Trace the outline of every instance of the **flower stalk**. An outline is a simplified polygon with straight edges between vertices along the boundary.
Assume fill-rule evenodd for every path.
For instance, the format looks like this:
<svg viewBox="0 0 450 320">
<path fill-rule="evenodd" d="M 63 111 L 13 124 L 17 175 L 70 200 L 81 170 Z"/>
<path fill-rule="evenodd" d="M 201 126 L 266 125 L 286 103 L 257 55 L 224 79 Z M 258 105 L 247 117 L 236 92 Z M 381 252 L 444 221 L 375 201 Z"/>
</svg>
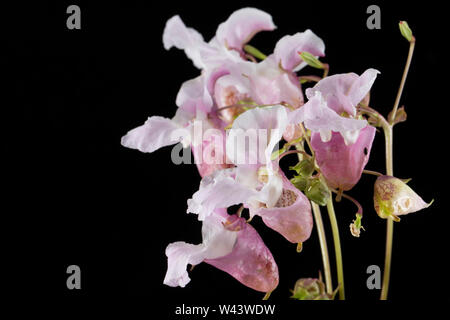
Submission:
<svg viewBox="0 0 450 320">
<path fill-rule="evenodd" d="M 339 298 L 341 300 L 345 300 L 344 276 L 343 271 L 343 265 L 341 247 L 340 241 L 339 230 L 334 208 L 332 197 L 329 197 L 327 204 L 327 209 L 329 217 L 331 224 L 335 253 L 337 273 Z"/>
<path fill-rule="evenodd" d="M 325 281 L 326 289 L 327 294 L 332 294 L 333 290 L 331 272 L 329 257 L 324 227 L 321 215 L 320 208 L 315 202 L 311 201 L 311 205 L 312 207 L 315 224 L 318 234 L 321 252 L 323 263 L 325 277 Z"/>
</svg>

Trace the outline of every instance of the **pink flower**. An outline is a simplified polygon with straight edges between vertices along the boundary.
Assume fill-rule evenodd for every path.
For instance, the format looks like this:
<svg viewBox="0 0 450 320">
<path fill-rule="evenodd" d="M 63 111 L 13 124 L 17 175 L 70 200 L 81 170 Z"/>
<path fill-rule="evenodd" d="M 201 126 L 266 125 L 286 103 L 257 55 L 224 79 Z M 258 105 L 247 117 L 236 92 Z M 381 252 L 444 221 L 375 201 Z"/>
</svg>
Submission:
<svg viewBox="0 0 450 320">
<path fill-rule="evenodd" d="M 248 43 L 255 34 L 261 31 L 271 31 L 276 28 L 270 15 L 258 9 L 252 8 L 244 8 L 233 12 L 226 21 L 220 24 L 217 30 L 215 40 L 221 45 L 233 50 L 241 51 L 245 44 Z"/>
<path fill-rule="evenodd" d="M 276 163 L 270 160 L 275 145 L 279 142 L 288 123 L 288 118 L 286 109 L 283 105 L 263 108 L 257 108 L 246 111 L 235 120 L 227 138 L 227 155 L 238 167 L 219 171 L 208 177 L 203 178 L 199 189 L 188 202 L 188 212 L 197 213 L 200 220 L 204 220 L 213 210 L 243 203 L 250 211 L 251 216 L 260 215 L 267 226 L 277 231 L 292 242 L 302 242 L 308 238 L 311 232 L 312 224 L 311 208 L 307 198 L 289 182 Z M 249 147 L 244 141 L 250 129 L 259 140 L 255 150 Z M 265 139 L 260 140 L 262 134 Z M 241 146 L 239 141 L 244 142 Z"/>
<path fill-rule="evenodd" d="M 311 139 L 311 144 L 315 154 L 317 163 L 329 186 L 333 188 L 340 189 L 344 191 L 349 190 L 359 181 L 363 170 L 369 159 L 372 144 L 376 131 L 374 127 L 368 125 L 360 131 L 357 139 L 352 145 L 346 145 L 343 137 L 338 132 L 333 132 L 331 139 L 327 142 L 323 142 L 319 133 L 313 133 Z"/>
<path fill-rule="evenodd" d="M 250 208 L 250 216 L 259 215 L 267 226 L 283 235 L 287 240 L 293 243 L 300 243 L 305 241 L 310 237 L 313 225 L 310 203 L 307 197 L 295 187 L 292 184 L 285 176 L 283 173 L 279 173 L 282 175 L 283 185 L 282 193 L 274 207 L 270 208 L 264 207 L 254 208 Z"/>
<path fill-rule="evenodd" d="M 290 113 L 291 122 L 295 123 L 304 122 L 305 126 L 313 132 L 319 133 L 323 142 L 329 141 L 332 136 L 332 132 L 339 132 L 342 136 L 346 145 L 352 144 L 358 139 L 359 131 L 367 125 L 367 120 L 356 119 L 356 107 L 359 102 L 365 98 L 379 72 L 374 69 L 368 69 L 360 77 L 353 73 L 335 75 L 322 79 L 312 88 L 306 89 L 306 94 L 309 100 L 303 107 Z"/>
<path fill-rule="evenodd" d="M 186 54 L 193 62 L 196 67 L 200 69 L 212 69 L 219 66 L 228 61 L 241 61 L 242 48 L 257 32 L 267 30 L 272 30 L 276 28 L 270 15 L 260 10 L 252 8 L 244 8 L 234 12 L 224 23 L 220 24 L 216 32 L 216 36 L 208 43 L 204 41 L 202 36 L 198 32 L 193 29 L 186 27 L 179 16 L 175 16 L 168 20 L 163 34 L 163 41 L 165 49 L 168 50 L 173 47 L 184 50 Z"/>
<path fill-rule="evenodd" d="M 326 142 L 330 141 L 333 132 L 338 132 L 343 138 L 346 145 L 354 143 L 358 139 L 359 130 L 367 126 L 367 121 L 356 119 L 343 117 L 341 116 L 328 106 L 320 91 L 317 91 L 314 96 L 310 98 L 308 102 L 300 108 L 289 113 L 290 122 L 295 123 L 304 122 L 305 127 L 309 129 L 314 133 L 319 133 L 322 141 Z"/>
<path fill-rule="evenodd" d="M 312 88 L 306 90 L 306 94 L 309 99 L 313 97 L 317 91 L 321 93 L 329 108 L 333 109 L 336 113 L 340 114 L 344 112 L 353 117 L 356 116 L 356 107 L 365 97 L 369 92 L 376 78 L 379 71 L 374 69 L 368 69 L 360 76 L 354 73 L 332 75 L 321 80 Z"/>
<path fill-rule="evenodd" d="M 163 283 L 170 286 L 179 286 L 184 287 L 190 280 L 186 269 L 188 264 L 195 265 L 205 262 L 214 266 L 219 269 L 228 273 L 246 286 L 258 291 L 267 292 L 273 291 L 278 286 L 278 268 L 269 250 L 265 245 L 255 229 L 245 222 L 245 219 L 235 216 L 228 216 L 225 210 L 217 210 L 204 220 L 202 229 L 203 243 L 195 245 L 182 242 L 176 242 L 168 245 L 166 252 L 168 259 L 168 269 Z"/>
<path fill-rule="evenodd" d="M 308 29 L 304 32 L 291 35 L 286 35 L 277 42 L 274 52 L 274 61 L 286 71 L 297 71 L 306 66 L 306 64 L 299 55 L 299 52 L 303 52 L 305 51 L 317 57 L 323 57 L 325 54 L 325 45 L 321 38 L 315 35 L 311 30 Z"/>
</svg>

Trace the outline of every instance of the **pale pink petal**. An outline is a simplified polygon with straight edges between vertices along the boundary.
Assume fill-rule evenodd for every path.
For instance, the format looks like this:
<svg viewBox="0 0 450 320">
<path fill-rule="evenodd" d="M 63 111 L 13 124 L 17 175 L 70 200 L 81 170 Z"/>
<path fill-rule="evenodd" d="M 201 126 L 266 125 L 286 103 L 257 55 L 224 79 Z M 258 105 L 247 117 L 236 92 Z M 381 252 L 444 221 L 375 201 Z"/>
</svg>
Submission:
<svg viewBox="0 0 450 320">
<path fill-rule="evenodd" d="M 205 113 L 209 113 L 213 105 L 213 101 L 211 96 L 207 89 L 207 85 L 206 81 L 205 76 L 202 75 L 198 77 L 187 81 L 183 83 L 178 93 L 176 98 L 176 102 L 177 106 L 192 113 L 196 113 L 197 111 L 201 111 Z"/>
<path fill-rule="evenodd" d="M 377 76 L 380 72 L 378 70 L 370 68 L 372 69 L 368 69 L 362 74 L 358 78 L 353 84 L 350 90 L 350 94 L 349 95 L 351 99 L 353 105 L 355 106 L 364 99 L 369 92 Z"/>
<path fill-rule="evenodd" d="M 309 99 L 311 98 L 319 91 L 322 95 L 330 108 L 331 108 L 339 114 L 345 112 L 352 116 L 356 115 L 356 107 L 359 102 L 361 102 L 370 90 L 374 82 L 379 71 L 372 69 L 368 69 L 360 76 L 354 73 L 332 75 L 321 80 L 312 88 L 306 89 L 306 94 Z"/>
<path fill-rule="evenodd" d="M 178 143 L 184 139 L 189 139 L 190 131 L 182 127 L 174 121 L 170 119 L 157 116 L 151 117 L 141 126 L 131 130 L 121 139 L 121 144 L 126 147 L 139 150 L 143 152 L 152 152 L 162 147 Z"/>
<path fill-rule="evenodd" d="M 184 242 L 176 242 L 168 245 L 166 249 L 166 255 L 168 258 L 168 268 L 163 283 L 166 285 L 173 287 L 179 286 L 184 287 L 190 280 L 186 269 L 188 264 L 195 265 L 203 261 L 204 259 L 204 247 L 202 244 L 198 245 L 189 244 Z"/>
<path fill-rule="evenodd" d="M 275 62 L 272 55 L 257 64 L 252 63 L 253 68 L 245 71 L 250 81 L 251 89 L 250 94 L 254 101 L 262 105 L 279 104 L 285 102 L 296 108 L 303 104 L 303 95 L 299 81 L 292 73 L 283 71 Z"/>
<path fill-rule="evenodd" d="M 343 117 L 337 114 L 333 109 L 329 108 L 319 91 L 317 91 L 304 106 L 297 110 L 291 112 L 290 120 L 304 120 L 305 127 L 311 130 L 311 131 L 320 133 L 322 139 L 325 143 L 331 139 L 331 132 L 339 132 L 342 136 L 346 144 L 351 144 L 355 142 L 358 137 L 358 131 L 367 126 L 367 121 Z"/>
<path fill-rule="evenodd" d="M 289 71 L 297 71 L 306 65 L 300 57 L 299 52 L 308 52 L 315 56 L 324 56 L 325 46 L 323 40 L 316 35 L 309 29 L 304 32 L 291 35 L 286 35 L 277 42 L 274 52 L 274 57 L 277 64 L 280 63 L 283 69 Z"/>
<path fill-rule="evenodd" d="M 257 192 L 237 182 L 234 177 L 234 169 L 225 169 L 214 172 L 212 175 L 204 177 L 201 182 L 199 190 L 188 200 L 188 207 L 187 212 L 198 214 L 198 219 L 203 220 L 213 212 L 216 208 L 227 208 L 230 206 L 246 202 L 248 199 L 257 194 Z"/>
<path fill-rule="evenodd" d="M 316 156 L 316 160 L 321 171 L 327 181 L 329 186 L 336 189 L 349 190 L 359 181 L 363 170 L 369 159 L 372 144 L 375 134 L 375 128 L 371 126 L 367 126 L 360 131 L 356 142 L 350 145 L 346 145 L 343 138 L 340 134 L 333 132 L 331 140 L 327 142 L 323 142 L 318 133 L 313 133 L 311 139 L 311 144 L 314 150 Z"/>
<path fill-rule="evenodd" d="M 205 262 L 229 274 L 245 285 L 255 290 L 263 292 L 271 292 L 277 287 L 279 280 L 278 268 L 271 253 L 255 229 L 251 225 L 246 223 L 245 219 L 233 215 L 226 224 L 227 229 L 234 230 L 237 234 L 237 239 L 232 252 L 225 256 L 213 259 L 206 259 Z"/>
<path fill-rule="evenodd" d="M 313 225 L 313 221 L 311 213 L 311 207 L 308 198 L 301 192 L 281 173 L 283 181 L 283 190 L 276 203 L 273 208 L 250 208 L 250 215 L 258 215 L 262 217 L 264 223 L 269 227 L 283 235 L 287 240 L 293 243 L 303 242 L 310 237 Z"/>
<path fill-rule="evenodd" d="M 286 108 L 281 105 L 268 107 L 258 108 L 254 108 L 243 113 L 237 117 L 228 133 L 226 149 L 228 158 L 234 163 L 239 165 L 244 164 L 266 164 L 270 162 L 270 157 L 275 146 L 279 142 L 288 123 Z"/>
<path fill-rule="evenodd" d="M 209 51 L 212 49 L 204 41 L 200 33 L 191 28 L 187 28 L 179 16 L 177 15 L 169 19 L 166 24 L 163 34 L 163 40 L 164 48 L 168 51 L 171 47 L 175 47 L 181 50 L 184 50 L 186 54 L 193 62 L 196 67 L 200 69 L 204 68 L 204 63 L 202 57 L 202 51 Z"/>
<path fill-rule="evenodd" d="M 176 242 L 168 245 L 166 249 L 166 255 L 168 258 L 168 269 L 163 283 L 173 287 L 178 286 L 184 287 L 190 280 L 187 271 L 187 265 L 197 265 L 207 258 L 212 259 L 228 255 L 234 248 L 238 234 L 225 228 L 223 224 L 227 221 L 228 215 L 222 210 L 218 210 L 206 218 L 202 226 L 202 234 L 203 242 L 198 245 L 189 244 L 184 242 Z"/>
<path fill-rule="evenodd" d="M 234 165 L 228 162 L 226 157 L 225 146 L 225 132 L 222 130 L 214 130 L 212 135 L 208 135 L 204 134 L 202 143 L 198 145 L 191 145 L 193 156 L 201 177 L 204 177 L 212 174 L 218 170 L 233 167 Z"/>
<path fill-rule="evenodd" d="M 244 8 L 233 12 L 227 20 L 219 25 L 216 34 L 217 41 L 222 45 L 230 49 L 241 51 L 244 45 L 257 33 L 261 31 L 270 31 L 275 29 L 276 27 L 273 23 L 272 18 L 270 15 L 260 10 L 253 8 Z"/>
</svg>

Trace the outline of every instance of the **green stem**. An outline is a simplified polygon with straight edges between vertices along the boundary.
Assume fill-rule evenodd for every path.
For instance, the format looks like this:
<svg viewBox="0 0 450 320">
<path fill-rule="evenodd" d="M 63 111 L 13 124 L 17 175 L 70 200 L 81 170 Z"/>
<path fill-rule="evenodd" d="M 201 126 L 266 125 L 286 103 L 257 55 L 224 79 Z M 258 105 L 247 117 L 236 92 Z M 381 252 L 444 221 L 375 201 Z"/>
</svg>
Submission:
<svg viewBox="0 0 450 320">
<path fill-rule="evenodd" d="M 390 116 L 388 120 L 391 125 L 394 123 L 396 114 L 405 83 L 412 59 L 413 54 L 415 46 L 415 38 L 413 37 L 414 38 L 410 41 L 410 45 L 406 63 L 400 84 L 396 98 L 393 109 Z"/>
<path fill-rule="evenodd" d="M 389 286 L 392 255 L 393 233 L 393 219 L 389 218 L 387 221 L 386 234 L 385 262 L 383 278 L 381 295 L 379 300 L 387 300 Z M 393 132 L 391 124 L 390 126 L 384 126 L 385 143 L 386 151 L 386 174 L 393 177 Z"/>
<path fill-rule="evenodd" d="M 315 202 L 311 201 L 312 208 L 319 239 L 323 263 L 325 277 L 325 281 L 327 294 L 332 294 L 333 290 L 330 265 L 326 239 L 323 222 L 321 216 L 320 208 Z"/>
<path fill-rule="evenodd" d="M 339 293 L 339 300 L 345 300 L 344 278 L 343 269 L 342 255 L 340 241 L 339 231 L 336 217 L 333 204 L 333 200 L 331 196 L 330 196 L 327 203 L 327 208 L 332 229 L 333 239 L 335 251 L 338 282 L 339 288 L 338 287 Z"/>
</svg>

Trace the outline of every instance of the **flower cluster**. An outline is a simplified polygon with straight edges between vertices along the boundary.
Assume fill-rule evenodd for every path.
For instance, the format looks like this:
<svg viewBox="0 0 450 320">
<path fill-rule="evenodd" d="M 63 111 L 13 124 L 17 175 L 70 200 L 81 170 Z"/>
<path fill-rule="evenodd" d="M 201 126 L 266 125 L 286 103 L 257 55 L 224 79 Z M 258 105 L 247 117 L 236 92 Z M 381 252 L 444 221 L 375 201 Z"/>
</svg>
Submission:
<svg viewBox="0 0 450 320">
<path fill-rule="evenodd" d="M 180 143 L 185 147 L 190 146 L 201 177 L 199 188 L 188 201 L 187 212 L 195 214 L 202 223 L 202 244 L 179 242 L 169 244 L 166 250 L 168 268 L 164 281 L 166 285 L 183 287 L 190 281 L 186 267 L 204 262 L 226 272 L 245 285 L 255 290 L 269 293 L 277 287 L 279 279 L 278 267 L 270 251 L 249 221 L 255 216 L 259 216 L 266 226 L 281 234 L 288 241 L 299 246 L 310 237 L 313 225 L 311 201 L 323 205 L 328 203 L 332 191 L 340 196 L 357 184 L 368 161 L 376 130 L 366 119 L 367 114 L 359 106 L 368 106 L 370 90 L 379 72 L 371 68 L 360 74 L 350 73 L 327 76 L 328 68 L 317 58 L 325 56 L 325 42 L 310 30 L 282 37 L 276 44 L 272 54 L 267 56 L 247 44 L 257 32 L 276 29 L 270 14 L 254 8 L 245 8 L 235 12 L 224 22 L 218 26 L 215 36 L 207 43 L 197 31 L 186 26 L 178 15 L 167 20 L 163 36 L 164 47 L 168 50 L 173 47 L 183 50 L 195 66 L 202 71 L 199 76 L 183 83 L 176 98 L 177 111 L 172 119 L 152 115 L 142 126 L 129 131 L 122 139 L 122 145 L 145 152 L 152 152 L 162 147 Z M 419 210 L 427 205 L 411 190 L 400 194 L 404 197 L 393 205 L 388 204 L 390 186 L 401 188 L 399 183 L 387 177 L 377 180 L 375 196 L 376 210 L 381 217 L 386 218 Z M 290 180 L 280 167 L 279 160 L 287 154 L 297 154 L 299 163 L 291 169 L 297 174 Z M 323 77 L 298 75 L 306 65 L 326 70 Z M 362 209 L 357 216 L 359 224 L 351 226 L 355 233 L 359 232 Z M 303 81 L 315 81 L 314 85 L 302 92 Z M 249 220 L 240 215 L 244 209 L 248 210 Z M 236 212 L 228 212 L 237 205 L 241 208 Z M 195 134 L 200 125 L 202 134 Z"/>
</svg>

